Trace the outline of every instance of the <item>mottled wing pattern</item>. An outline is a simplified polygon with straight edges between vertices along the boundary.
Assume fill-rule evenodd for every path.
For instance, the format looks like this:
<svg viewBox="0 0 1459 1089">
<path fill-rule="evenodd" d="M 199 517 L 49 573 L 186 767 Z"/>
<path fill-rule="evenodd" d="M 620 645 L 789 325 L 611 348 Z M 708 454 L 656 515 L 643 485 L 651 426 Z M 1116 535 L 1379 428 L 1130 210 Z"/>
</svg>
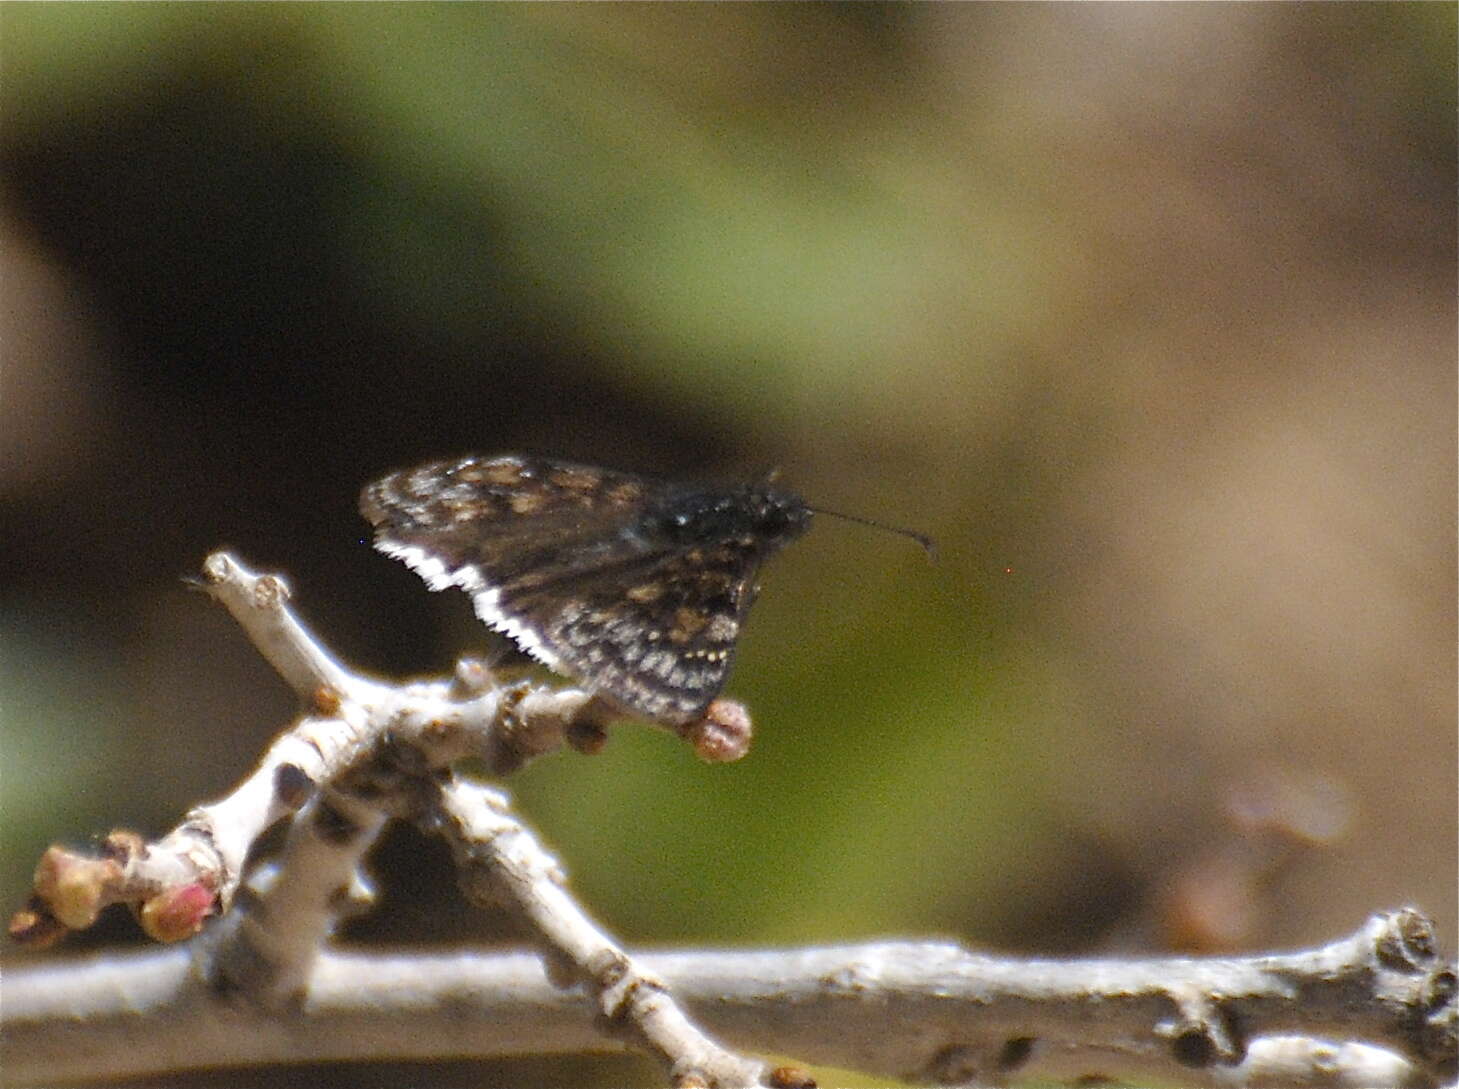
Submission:
<svg viewBox="0 0 1459 1089">
<path fill-rule="evenodd" d="M 363 489 L 360 510 L 377 530 L 376 548 L 409 564 L 434 590 L 456 585 L 472 594 L 477 616 L 543 663 L 646 718 L 676 724 L 699 718 L 727 679 L 740 626 L 754 596 L 753 578 L 763 551 L 744 533 L 690 543 L 667 539 L 643 521 L 647 507 L 670 496 L 668 486 L 623 473 L 543 459 L 508 456 L 433 463 L 387 476 Z"/>
<path fill-rule="evenodd" d="M 570 586 L 553 585 L 477 596 L 477 613 L 491 623 L 490 611 L 507 615 L 520 627 L 538 632 L 557 660 L 555 669 L 588 682 L 593 690 L 650 719 L 675 725 L 700 718 L 727 680 L 743 619 L 753 600 L 757 556 L 723 541 L 691 549 L 656 552 L 638 562 L 574 579 Z"/>
<path fill-rule="evenodd" d="M 376 529 L 376 548 L 412 567 L 434 591 L 456 585 L 472 594 L 480 617 L 549 667 L 568 672 L 552 646 L 503 607 L 501 599 L 644 558 L 645 543 L 624 532 L 640 516 L 651 483 L 629 474 L 549 460 L 510 455 L 433 463 L 394 473 L 366 486 L 360 498 L 361 513 Z"/>
</svg>

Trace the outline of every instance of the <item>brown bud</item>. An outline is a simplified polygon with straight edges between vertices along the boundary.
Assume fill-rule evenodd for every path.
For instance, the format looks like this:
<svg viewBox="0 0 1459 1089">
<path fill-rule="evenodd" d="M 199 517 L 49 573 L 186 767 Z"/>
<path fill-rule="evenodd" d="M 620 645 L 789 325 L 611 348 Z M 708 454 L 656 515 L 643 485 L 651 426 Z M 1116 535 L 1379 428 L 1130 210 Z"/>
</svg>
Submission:
<svg viewBox="0 0 1459 1089">
<path fill-rule="evenodd" d="M 128 865 L 146 850 L 146 842 L 143 836 L 133 830 L 117 828 L 108 833 L 102 844 L 103 856 L 114 860 L 123 867 Z"/>
<path fill-rule="evenodd" d="M 47 948 L 68 933 L 68 928 L 53 917 L 37 900 L 13 915 L 9 924 L 9 935 L 15 943 L 35 948 Z"/>
<path fill-rule="evenodd" d="M 702 718 L 684 727 L 680 734 L 694 746 L 697 757 L 706 762 L 713 763 L 732 762 L 741 759 L 749 750 L 752 734 L 752 722 L 744 705 L 736 701 L 716 698 L 710 705 Z"/>
<path fill-rule="evenodd" d="M 788 1065 L 783 1065 L 772 1070 L 769 1076 L 769 1085 L 775 1089 L 816 1089 L 817 1083 L 808 1071 L 799 1067 Z"/>
<path fill-rule="evenodd" d="M 34 891 L 55 919 L 70 929 L 85 929 L 94 923 L 101 910 L 110 902 L 106 895 L 110 888 L 122 878 L 122 867 L 111 859 L 91 859 L 80 857 L 60 847 L 52 846 L 42 856 L 35 874 Z"/>
<path fill-rule="evenodd" d="M 332 717 L 338 714 L 342 703 L 341 695 L 334 687 L 322 685 L 316 688 L 313 693 L 313 701 L 315 709 L 319 714 Z"/>
</svg>

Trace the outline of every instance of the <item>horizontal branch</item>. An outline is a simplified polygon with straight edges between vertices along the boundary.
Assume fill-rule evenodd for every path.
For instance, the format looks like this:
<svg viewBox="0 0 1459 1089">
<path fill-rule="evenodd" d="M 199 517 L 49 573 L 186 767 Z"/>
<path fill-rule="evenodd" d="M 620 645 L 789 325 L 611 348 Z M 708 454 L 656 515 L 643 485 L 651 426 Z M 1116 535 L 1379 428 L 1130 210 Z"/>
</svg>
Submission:
<svg viewBox="0 0 1459 1089">
<path fill-rule="evenodd" d="M 1057 961 L 978 956 L 946 943 L 900 942 L 801 950 L 642 954 L 642 968 L 663 980 L 703 1028 L 728 1044 L 920 1083 L 981 1083 L 1095 1072 L 1169 1080 L 1182 1086 L 1444 1084 L 1455 1074 L 1456 1004 L 1453 966 L 1437 958 L 1428 921 L 1413 911 L 1374 916 L 1353 936 L 1305 952 L 1251 957 Z M 59 964 L 10 972 L 4 1003 L 5 1083 L 147 1075 L 198 1067 L 331 1060 L 482 1058 L 627 1049 L 629 1042 L 601 1034 L 593 1000 L 582 988 L 563 989 L 548 978 L 541 957 L 527 954 L 320 955 L 302 1005 L 282 1020 L 252 1008 L 217 1008 L 199 993 L 184 950 L 168 949 L 95 963 Z M 1223 1032 L 1243 1045 L 1242 1056 L 1223 1061 L 1201 1040 Z M 1362 1044 L 1323 1043 L 1323 1036 Z"/>
</svg>

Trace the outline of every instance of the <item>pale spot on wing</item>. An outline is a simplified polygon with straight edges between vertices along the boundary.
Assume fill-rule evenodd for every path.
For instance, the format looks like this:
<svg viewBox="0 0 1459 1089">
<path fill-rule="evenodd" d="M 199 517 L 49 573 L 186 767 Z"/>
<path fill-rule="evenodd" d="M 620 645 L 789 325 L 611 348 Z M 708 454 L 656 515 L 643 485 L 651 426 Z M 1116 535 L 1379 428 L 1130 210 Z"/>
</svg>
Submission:
<svg viewBox="0 0 1459 1089">
<path fill-rule="evenodd" d="M 566 490 L 586 492 L 598 487 L 602 479 L 601 472 L 586 467 L 574 466 L 560 466 L 549 471 L 548 479 L 551 483 Z"/>
<path fill-rule="evenodd" d="M 474 461 L 465 463 L 458 468 L 456 474 L 458 478 L 470 483 L 487 483 L 499 486 L 511 486 L 519 483 L 524 478 L 524 467 L 520 460 L 513 457 L 503 457 L 485 461 Z"/>
</svg>

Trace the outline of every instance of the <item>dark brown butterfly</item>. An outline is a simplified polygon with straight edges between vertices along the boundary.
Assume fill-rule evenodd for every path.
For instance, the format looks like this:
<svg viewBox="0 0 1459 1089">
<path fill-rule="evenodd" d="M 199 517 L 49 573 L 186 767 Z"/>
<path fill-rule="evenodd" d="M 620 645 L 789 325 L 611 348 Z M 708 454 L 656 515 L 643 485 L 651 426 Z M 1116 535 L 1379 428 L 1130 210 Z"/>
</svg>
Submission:
<svg viewBox="0 0 1459 1089">
<path fill-rule="evenodd" d="M 756 592 L 755 577 L 762 561 L 808 529 L 813 511 L 799 496 L 762 482 L 727 490 L 710 490 L 554 460 L 509 455 L 438 462 L 388 475 L 364 488 L 359 508 L 376 530 L 376 548 L 409 564 L 434 591 L 455 585 L 472 594 L 478 616 L 541 662 L 629 712 L 674 726 L 701 718 L 728 678 L 738 637 Z"/>
</svg>

